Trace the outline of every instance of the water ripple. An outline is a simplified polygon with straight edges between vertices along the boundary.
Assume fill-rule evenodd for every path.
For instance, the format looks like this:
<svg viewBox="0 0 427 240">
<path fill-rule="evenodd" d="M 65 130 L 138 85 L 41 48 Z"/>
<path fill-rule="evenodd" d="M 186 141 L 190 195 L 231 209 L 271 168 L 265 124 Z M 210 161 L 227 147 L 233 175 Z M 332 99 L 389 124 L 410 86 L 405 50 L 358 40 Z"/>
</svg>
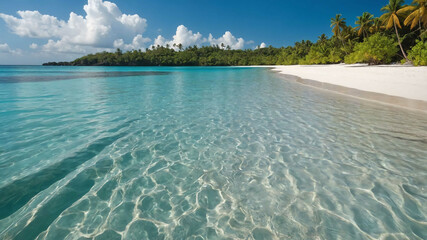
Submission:
<svg viewBox="0 0 427 240">
<path fill-rule="evenodd" d="M 9 69 L 14 75 L 25 74 L 38 78 L 60 76 L 75 80 L 5 84 L 0 89 L 1 114 L 0 139 L 0 238 L 5 239 L 427 239 L 427 164 L 427 118 L 425 114 L 353 99 L 305 87 L 282 79 L 263 69 L 205 68 L 104 68 L 110 72 L 120 72 L 120 76 L 130 74 L 125 78 L 110 74 L 94 77 L 74 78 L 82 72 L 100 72 L 98 68 L 66 68 L 59 70 L 25 67 Z M 127 71 L 156 72 L 160 71 L 172 74 L 141 76 Z"/>
</svg>

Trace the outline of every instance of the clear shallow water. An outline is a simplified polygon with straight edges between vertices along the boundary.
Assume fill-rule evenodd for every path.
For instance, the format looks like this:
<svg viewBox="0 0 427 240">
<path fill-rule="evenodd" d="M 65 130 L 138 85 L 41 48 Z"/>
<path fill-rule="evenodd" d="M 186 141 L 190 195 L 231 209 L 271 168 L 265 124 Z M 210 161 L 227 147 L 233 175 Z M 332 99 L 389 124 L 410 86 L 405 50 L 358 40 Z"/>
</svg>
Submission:
<svg viewBox="0 0 427 240">
<path fill-rule="evenodd" d="M 427 239 L 427 114 L 358 100 L 314 89 L 284 80 L 265 69 L 227 68 L 135 68 L 69 67 L 0 67 L 0 239 L 280 239 Z"/>
</svg>

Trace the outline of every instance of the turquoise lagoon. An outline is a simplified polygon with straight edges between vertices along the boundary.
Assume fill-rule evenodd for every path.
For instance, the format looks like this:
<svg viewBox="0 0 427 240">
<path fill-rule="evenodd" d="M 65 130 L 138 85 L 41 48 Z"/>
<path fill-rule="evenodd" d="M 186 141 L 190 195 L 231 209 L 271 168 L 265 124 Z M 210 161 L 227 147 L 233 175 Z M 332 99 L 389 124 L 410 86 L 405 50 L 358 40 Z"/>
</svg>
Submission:
<svg viewBox="0 0 427 240">
<path fill-rule="evenodd" d="M 0 239 L 391 239 L 427 239 L 427 114 L 364 101 L 304 86 L 282 78 L 267 69 L 246 68 L 160 67 L 76 67 L 2 66 L 0 72 Z"/>
</svg>

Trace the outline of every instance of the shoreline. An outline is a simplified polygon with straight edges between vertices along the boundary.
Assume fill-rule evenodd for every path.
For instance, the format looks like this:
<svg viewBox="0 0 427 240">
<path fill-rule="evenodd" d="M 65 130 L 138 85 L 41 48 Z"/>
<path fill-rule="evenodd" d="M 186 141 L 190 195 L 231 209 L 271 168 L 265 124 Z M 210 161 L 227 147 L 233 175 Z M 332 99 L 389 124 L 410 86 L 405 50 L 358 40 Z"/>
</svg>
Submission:
<svg viewBox="0 0 427 240">
<path fill-rule="evenodd" d="M 335 64 L 331 65 L 301 65 L 279 66 L 253 66 L 256 67 L 267 67 L 289 80 L 293 80 L 301 84 L 326 90 L 365 100 L 373 101 L 389 105 L 427 112 L 427 67 L 419 67 L 396 65 L 388 65 L 370 66 L 363 64 L 345 65 L 347 64 Z"/>
</svg>

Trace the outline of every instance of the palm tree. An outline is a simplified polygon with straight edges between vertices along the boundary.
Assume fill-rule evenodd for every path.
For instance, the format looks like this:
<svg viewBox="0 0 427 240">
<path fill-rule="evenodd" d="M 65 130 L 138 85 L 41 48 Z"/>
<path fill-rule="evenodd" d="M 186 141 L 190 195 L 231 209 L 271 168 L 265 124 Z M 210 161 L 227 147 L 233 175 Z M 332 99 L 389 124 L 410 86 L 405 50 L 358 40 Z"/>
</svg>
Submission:
<svg viewBox="0 0 427 240">
<path fill-rule="evenodd" d="M 380 32 L 384 27 L 380 19 L 381 18 L 374 18 L 373 21 L 372 26 L 370 28 L 370 32 L 373 33 Z"/>
<path fill-rule="evenodd" d="M 326 35 L 324 34 L 322 34 L 322 35 L 318 37 L 318 41 L 319 43 L 323 43 L 327 41 L 328 39 Z"/>
<path fill-rule="evenodd" d="M 363 34 L 363 38 L 366 38 L 369 30 L 370 28 L 373 24 L 373 15 L 367 12 L 363 12 L 362 16 L 357 17 L 358 20 L 354 23 L 357 25 L 356 30 L 358 30 L 358 34 L 359 36 Z"/>
<path fill-rule="evenodd" d="M 409 61 L 406 54 L 403 49 L 399 35 L 398 30 L 398 28 L 402 28 L 401 26 L 399 17 L 403 17 L 401 16 L 406 12 L 405 7 L 406 6 L 402 6 L 404 0 L 389 0 L 389 4 L 388 4 L 382 8 L 381 7 L 381 11 L 385 12 L 381 17 L 382 20 L 385 25 L 385 28 L 388 29 L 392 28 L 394 26 L 395 31 L 400 48 L 403 55 L 406 60 Z"/>
<path fill-rule="evenodd" d="M 334 36 L 340 37 L 341 30 L 346 26 L 345 18 L 342 18 L 342 14 L 338 14 L 334 17 L 336 18 L 331 18 L 331 25 L 332 31 L 334 34 Z"/>
<path fill-rule="evenodd" d="M 427 0 L 413 0 L 413 1 L 412 5 L 404 7 L 404 11 L 412 12 L 407 16 L 407 17 L 404 22 L 405 26 L 411 25 L 411 29 L 412 29 L 417 25 L 419 25 L 421 30 L 422 27 L 427 28 Z"/>
<path fill-rule="evenodd" d="M 332 31 L 337 38 L 342 40 L 341 41 L 344 48 L 345 48 L 344 42 L 341 36 L 342 28 L 343 30 L 346 26 L 345 18 L 342 18 L 342 14 L 338 14 L 334 17 L 336 18 L 331 18 L 331 25 Z"/>
</svg>

